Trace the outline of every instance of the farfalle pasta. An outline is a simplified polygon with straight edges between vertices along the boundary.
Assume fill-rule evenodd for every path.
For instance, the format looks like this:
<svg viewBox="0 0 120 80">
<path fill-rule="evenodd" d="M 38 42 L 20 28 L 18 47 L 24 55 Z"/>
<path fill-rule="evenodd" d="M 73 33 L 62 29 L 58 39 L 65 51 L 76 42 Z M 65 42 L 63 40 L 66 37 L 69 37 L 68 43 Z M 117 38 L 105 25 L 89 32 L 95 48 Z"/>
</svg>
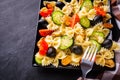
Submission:
<svg viewBox="0 0 120 80">
<path fill-rule="evenodd" d="M 98 50 L 96 55 L 95 64 L 100 66 L 105 67 L 105 66 L 111 68 L 115 67 L 114 58 L 114 54 L 115 56 L 114 50 L 116 50 L 120 49 L 116 42 L 112 41 L 112 40 L 107 38 L 109 35 L 111 31 L 111 26 L 115 27 L 110 23 L 111 15 L 111 14 L 107 12 L 111 11 L 109 9 L 110 6 L 107 4 L 107 0 L 92 0 L 82 0 L 84 1 L 76 0 L 72 0 L 69 2 L 68 2 L 65 0 L 58 0 L 56 1 L 43 1 L 44 5 L 45 6 L 41 8 L 39 13 L 41 17 L 39 23 L 41 24 L 40 27 L 41 27 L 40 30 L 38 30 L 40 38 L 37 43 L 38 51 L 35 56 L 35 60 L 37 64 L 43 66 L 47 66 L 51 65 L 57 68 L 57 67 L 62 66 L 71 66 L 75 67 L 80 66 L 82 57 L 83 56 L 85 51 L 88 46 L 96 45 L 96 46 Z M 87 4 L 88 2 L 89 4 L 89 5 Z M 41 28 L 44 27 L 43 29 Z"/>
</svg>

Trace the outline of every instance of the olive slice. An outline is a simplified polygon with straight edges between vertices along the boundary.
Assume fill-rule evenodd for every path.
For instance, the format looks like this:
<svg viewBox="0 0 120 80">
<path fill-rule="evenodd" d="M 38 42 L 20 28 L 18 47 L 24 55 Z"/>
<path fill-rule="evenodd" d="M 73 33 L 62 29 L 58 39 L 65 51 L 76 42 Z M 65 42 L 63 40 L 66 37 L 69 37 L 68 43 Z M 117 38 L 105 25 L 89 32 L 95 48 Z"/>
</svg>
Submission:
<svg viewBox="0 0 120 80">
<path fill-rule="evenodd" d="M 56 1 L 56 6 L 60 8 L 61 10 L 65 5 L 63 2 L 59 1 L 58 1 L 57 3 Z"/>
<path fill-rule="evenodd" d="M 99 15 L 97 15 L 97 17 L 96 15 L 92 21 L 90 21 L 92 26 L 93 26 L 98 23 L 103 21 L 103 17 Z"/>
<path fill-rule="evenodd" d="M 107 48 L 107 49 L 111 48 L 112 44 L 113 44 L 112 40 L 108 39 L 107 39 L 102 43 L 102 47 Z"/>
<path fill-rule="evenodd" d="M 38 27 L 44 29 L 46 29 L 48 24 L 48 22 L 44 19 L 40 19 L 38 22 Z"/>
</svg>

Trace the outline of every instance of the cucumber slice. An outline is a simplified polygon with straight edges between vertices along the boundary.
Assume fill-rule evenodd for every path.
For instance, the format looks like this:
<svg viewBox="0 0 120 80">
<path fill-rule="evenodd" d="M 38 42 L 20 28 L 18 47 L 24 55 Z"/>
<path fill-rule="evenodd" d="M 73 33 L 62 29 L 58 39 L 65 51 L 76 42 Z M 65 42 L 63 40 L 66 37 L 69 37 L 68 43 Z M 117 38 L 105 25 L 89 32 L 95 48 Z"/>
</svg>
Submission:
<svg viewBox="0 0 120 80">
<path fill-rule="evenodd" d="M 42 60 L 40 55 L 39 52 L 35 55 L 35 60 L 37 64 L 42 64 Z"/>
<path fill-rule="evenodd" d="M 92 4 L 91 0 L 84 0 L 83 4 L 82 4 L 81 8 L 85 7 L 88 11 L 93 8 L 93 4 Z"/>
<path fill-rule="evenodd" d="M 90 37 L 90 39 L 93 39 L 100 43 L 102 43 L 104 40 L 105 36 L 103 32 L 95 31 L 94 31 Z"/>
<path fill-rule="evenodd" d="M 61 44 L 59 48 L 63 50 L 64 50 L 70 47 L 70 45 L 71 47 L 73 43 L 73 39 L 67 36 L 62 36 L 61 39 Z"/>
<path fill-rule="evenodd" d="M 90 26 L 90 20 L 86 17 L 82 17 L 80 20 L 80 24 L 85 28 L 89 28 Z"/>
<path fill-rule="evenodd" d="M 58 25 L 62 24 L 62 19 L 64 14 L 60 11 L 54 11 L 52 14 L 52 19 L 54 23 Z"/>
<path fill-rule="evenodd" d="M 91 39 L 93 40 L 90 40 L 91 42 L 97 46 L 98 50 L 98 52 L 101 48 L 101 45 L 95 40 Z"/>
</svg>

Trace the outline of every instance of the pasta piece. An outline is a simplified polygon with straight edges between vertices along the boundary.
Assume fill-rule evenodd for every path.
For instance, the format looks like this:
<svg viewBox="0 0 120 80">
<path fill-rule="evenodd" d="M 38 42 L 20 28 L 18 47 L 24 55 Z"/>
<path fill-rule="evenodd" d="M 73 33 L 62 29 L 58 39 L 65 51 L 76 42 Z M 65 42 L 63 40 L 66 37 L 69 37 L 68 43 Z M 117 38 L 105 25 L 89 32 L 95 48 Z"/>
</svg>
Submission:
<svg viewBox="0 0 120 80">
<path fill-rule="evenodd" d="M 70 4 L 72 4 L 73 5 L 74 13 L 77 13 L 79 10 L 80 6 L 77 0 L 71 0 Z"/>
<path fill-rule="evenodd" d="M 107 14 L 103 17 L 103 22 L 106 22 L 111 19 L 111 15 L 109 13 L 105 13 Z"/>
<path fill-rule="evenodd" d="M 75 67 L 80 66 L 80 62 L 75 62 L 71 61 L 70 65 L 75 66 Z"/>
<path fill-rule="evenodd" d="M 55 59 L 51 58 L 47 57 L 48 56 L 44 56 L 44 58 L 42 60 L 42 66 L 46 66 L 50 65 L 53 61 Z"/>
<path fill-rule="evenodd" d="M 111 52 L 113 50 L 120 50 L 120 46 L 115 42 L 113 41 L 112 47 L 110 48 Z"/>
<path fill-rule="evenodd" d="M 80 35 L 76 35 L 75 40 L 75 44 L 81 45 L 79 44 L 83 43 L 84 39 L 84 36 Z"/>
<path fill-rule="evenodd" d="M 53 39 L 52 46 L 54 46 L 54 48 L 58 49 L 59 45 L 60 47 L 61 38 L 60 37 L 56 37 Z"/>
<path fill-rule="evenodd" d="M 87 16 L 89 20 L 93 20 L 96 15 L 96 11 L 93 9 L 91 9 L 88 13 L 88 15 Z"/>
<path fill-rule="evenodd" d="M 104 34 L 106 38 L 110 32 L 110 30 L 105 28 L 105 29 L 102 30 L 102 31 Z"/>
<path fill-rule="evenodd" d="M 102 1 L 104 5 L 108 5 L 108 0 L 104 0 Z"/>
<path fill-rule="evenodd" d="M 58 67 L 59 65 L 59 60 L 58 59 L 54 59 L 52 63 L 53 66 Z"/>
<path fill-rule="evenodd" d="M 45 40 L 50 48 L 51 45 L 52 47 L 53 37 L 48 35 L 48 36 L 45 37 Z"/>
<path fill-rule="evenodd" d="M 51 16 L 47 16 L 46 18 L 45 16 L 45 20 L 49 23 L 53 23 Z"/>
<path fill-rule="evenodd" d="M 51 30 L 55 30 L 59 28 L 59 26 L 54 24 L 52 21 L 51 24 L 50 22 L 48 26 L 47 24 L 47 28 Z"/>
<path fill-rule="evenodd" d="M 86 41 L 88 40 L 84 41 L 84 43 L 82 43 L 83 50 L 85 51 L 87 47 L 92 45 L 91 41 Z"/>
<path fill-rule="evenodd" d="M 103 2 L 100 0 L 94 0 L 93 5 L 99 7 L 99 4 Z"/>
<path fill-rule="evenodd" d="M 70 55 L 71 53 L 70 49 L 69 48 L 63 51 L 67 54 L 65 55 Z"/>
<path fill-rule="evenodd" d="M 78 14 L 80 18 L 88 15 L 88 14 L 87 10 L 84 6 L 79 12 Z"/>
<path fill-rule="evenodd" d="M 113 68 L 115 65 L 114 61 L 112 60 L 106 59 L 105 62 L 105 66 L 110 67 L 108 68 Z"/>
<path fill-rule="evenodd" d="M 62 59 L 66 57 L 66 53 L 64 51 L 60 50 L 56 56 L 57 59 Z"/>
<path fill-rule="evenodd" d="M 105 5 L 100 7 L 106 12 L 110 11 L 109 10 L 109 6 Z"/>
<path fill-rule="evenodd" d="M 105 61 L 104 57 L 100 55 L 96 55 L 96 61 L 95 59 L 96 64 L 104 67 L 105 65 Z"/>
<path fill-rule="evenodd" d="M 103 27 L 102 22 L 100 23 L 98 23 L 93 27 L 94 31 L 102 31 Z"/>
<path fill-rule="evenodd" d="M 74 54 L 76 53 L 71 53 L 71 58 L 72 62 L 79 63 L 81 60 L 81 56 L 79 55 Z"/>
<path fill-rule="evenodd" d="M 80 24 L 78 22 L 74 27 L 74 32 L 75 34 L 84 35 L 84 30 Z"/>
<path fill-rule="evenodd" d="M 66 35 L 71 38 L 74 37 L 74 30 L 70 27 L 66 27 L 66 31 L 65 29 L 66 34 L 63 35 Z"/>
<path fill-rule="evenodd" d="M 71 14 L 73 10 L 73 6 L 71 4 L 67 3 L 63 8 L 62 11 L 64 14 L 69 15 Z"/>
<path fill-rule="evenodd" d="M 114 52 L 109 50 L 105 48 L 101 48 L 101 49 L 98 53 L 103 56 L 104 56 L 105 59 L 110 59 L 114 58 Z"/>
<path fill-rule="evenodd" d="M 91 36 L 93 32 L 93 28 L 89 28 L 85 30 L 86 37 L 87 36 Z"/>
</svg>

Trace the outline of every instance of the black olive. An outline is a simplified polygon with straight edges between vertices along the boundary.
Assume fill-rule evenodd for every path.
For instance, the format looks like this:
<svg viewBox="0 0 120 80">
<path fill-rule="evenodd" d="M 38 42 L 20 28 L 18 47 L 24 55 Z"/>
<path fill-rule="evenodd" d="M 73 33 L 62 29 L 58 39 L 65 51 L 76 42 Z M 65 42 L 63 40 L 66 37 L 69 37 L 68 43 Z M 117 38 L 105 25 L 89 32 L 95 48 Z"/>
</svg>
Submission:
<svg viewBox="0 0 120 80">
<path fill-rule="evenodd" d="M 49 47 L 47 52 L 46 55 L 46 56 L 51 57 L 55 57 L 56 55 L 56 49 L 53 47 Z"/>
<path fill-rule="evenodd" d="M 102 47 L 107 48 L 107 49 L 111 48 L 112 44 L 113 44 L 112 40 L 108 39 L 107 39 L 102 43 Z"/>
<path fill-rule="evenodd" d="M 41 28 L 47 28 L 48 22 L 44 19 L 40 19 L 38 22 L 38 27 Z"/>
<path fill-rule="evenodd" d="M 64 0 L 67 2 L 71 2 L 71 0 Z"/>
<path fill-rule="evenodd" d="M 96 15 L 92 21 L 91 22 L 92 27 L 93 26 L 98 23 L 103 21 L 103 17 L 99 15 L 97 15 L 97 17 Z"/>
<path fill-rule="evenodd" d="M 83 50 L 81 46 L 79 46 L 75 45 L 71 47 L 71 52 L 72 52 L 79 55 L 83 53 Z"/>
<path fill-rule="evenodd" d="M 56 1 L 56 6 L 60 8 L 61 10 L 65 5 L 63 2 L 59 1 L 58 1 L 57 3 Z"/>
</svg>

